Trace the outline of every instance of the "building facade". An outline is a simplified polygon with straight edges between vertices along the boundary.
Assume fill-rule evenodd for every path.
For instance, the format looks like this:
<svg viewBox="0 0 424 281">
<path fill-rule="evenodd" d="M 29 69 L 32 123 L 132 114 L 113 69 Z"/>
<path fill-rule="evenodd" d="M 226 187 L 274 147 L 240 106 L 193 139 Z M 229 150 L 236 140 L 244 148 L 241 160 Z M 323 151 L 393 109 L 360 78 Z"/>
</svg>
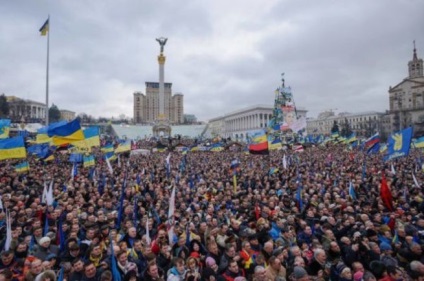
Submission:
<svg viewBox="0 0 424 281">
<path fill-rule="evenodd" d="M 339 128 L 339 133 L 345 124 L 349 124 L 350 129 L 360 137 L 369 137 L 377 132 L 381 133 L 387 131 L 387 118 L 385 113 L 372 111 L 368 112 L 352 113 L 341 113 L 337 115 L 332 111 L 327 111 L 320 113 L 316 119 L 309 118 L 307 121 L 307 133 L 314 135 L 331 135 L 331 130 L 336 122 Z"/>
<path fill-rule="evenodd" d="M 22 99 L 15 96 L 7 96 L 6 98 L 9 105 L 9 117 L 13 123 L 18 123 L 22 122 L 29 123 L 38 123 L 45 122 L 46 114 L 46 105 L 43 103 L 35 101 Z"/>
<path fill-rule="evenodd" d="M 158 117 L 160 113 L 159 104 L 159 82 L 146 82 L 146 95 L 141 92 L 134 92 L 133 96 L 134 100 L 134 123 L 139 124 L 144 124 L 153 123 Z M 184 108 L 183 104 L 184 98 L 183 94 L 179 93 L 172 95 L 172 83 L 164 83 L 164 112 L 165 118 L 174 124 L 182 124 L 184 121 Z"/>
<path fill-rule="evenodd" d="M 270 120 L 273 118 L 274 106 L 262 105 L 256 105 L 254 106 L 238 110 L 225 115 L 209 120 L 209 131 L 211 136 L 231 137 L 233 139 L 243 141 L 246 139 L 246 135 L 253 131 L 263 128 L 266 128 Z M 305 117 L 307 112 L 305 109 L 297 108 L 297 114 L 298 118 Z"/>
<path fill-rule="evenodd" d="M 70 121 L 74 119 L 75 119 L 76 113 L 72 111 L 68 110 L 60 110 L 61 118 L 63 120 Z"/>
<path fill-rule="evenodd" d="M 408 77 L 404 79 L 394 87 L 390 87 L 388 92 L 389 94 L 390 111 L 392 131 L 398 131 L 410 126 L 414 128 L 414 136 L 420 136 L 424 135 L 424 85 L 423 60 L 418 58 L 416 49 L 414 44 L 412 60 L 408 62 Z"/>
</svg>

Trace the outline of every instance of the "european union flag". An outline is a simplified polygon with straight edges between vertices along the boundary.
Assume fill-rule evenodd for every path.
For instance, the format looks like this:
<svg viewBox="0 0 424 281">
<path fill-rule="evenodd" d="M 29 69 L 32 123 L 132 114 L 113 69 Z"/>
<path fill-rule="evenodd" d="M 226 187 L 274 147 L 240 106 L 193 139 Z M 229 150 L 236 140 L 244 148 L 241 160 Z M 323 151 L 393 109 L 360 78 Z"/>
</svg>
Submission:
<svg viewBox="0 0 424 281">
<path fill-rule="evenodd" d="M 386 161 L 394 159 L 400 157 L 407 156 L 409 153 L 410 146 L 413 132 L 411 127 L 408 128 L 403 130 L 395 133 L 391 134 L 388 140 L 388 143 L 387 154 L 384 159 Z"/>
</svg>

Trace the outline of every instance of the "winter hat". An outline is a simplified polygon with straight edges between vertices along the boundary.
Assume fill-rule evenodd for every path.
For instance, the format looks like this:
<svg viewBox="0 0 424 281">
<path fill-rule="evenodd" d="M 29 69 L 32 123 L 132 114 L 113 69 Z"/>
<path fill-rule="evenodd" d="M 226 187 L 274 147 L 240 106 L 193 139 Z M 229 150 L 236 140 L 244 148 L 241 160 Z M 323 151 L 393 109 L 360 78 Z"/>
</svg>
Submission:
<svg viewBox="0 0 424 281">
<path fill-rule="evenodd" d="M 390 244 L 386 242 L 382 242 L 380 245 L 380 247 L 381 251 L 385 251 L 392 250 L 392 248 Z"/>
<path fill-rule="evenodd" d="M 361 271 L 357 271 L 359 272 L 356 272 L 353 276 L 354 281 L 361 281 L 364 273 Z"/>
<path fill-rule="evenodd" d="M 294 277 L 296 280 L 299 279 L 303 278 L 303 277 L 307 276 L 307 272 L 306 271 L 303 267 L 297 266 L 294 267 L 294 273 L 293 271 Z"/>
<path fill-rule="evenodd" d="M 42 237 L 39 241 L 40 246 L 41 245 L 47 242 L 50 242 L 51 241 L 49 237 L 45 236 L 46 237 Z"/>
<path fill-rule="evenodd" d="M 210 280 L 208 279 L 212 276 L 216 277 L 216 274 L 213 269 L 207 267 L 203 269 L 202 276 L 203 280 Z"/>
<path fill-rule="evenodd" d="M 206 266 L 211 266 L 212 264 L 216 264 L 216 263 L 215 259 L 211 257 L 207 257 L 206 260 Z"/>
</svg>

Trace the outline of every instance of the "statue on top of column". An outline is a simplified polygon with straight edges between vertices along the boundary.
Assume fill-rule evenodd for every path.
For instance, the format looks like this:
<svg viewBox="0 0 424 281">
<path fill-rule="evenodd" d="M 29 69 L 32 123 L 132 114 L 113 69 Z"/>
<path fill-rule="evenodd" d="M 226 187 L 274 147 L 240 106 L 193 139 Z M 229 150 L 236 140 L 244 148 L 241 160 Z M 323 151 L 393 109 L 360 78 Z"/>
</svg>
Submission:
<svg viewBox="0 0 424 281">
<path fill-rule="evenodd" d="M 164 50 L 164 47 L 168 39 L 169 38 L 159 37 L 161 38 L 156 38 L 156 41 L 159 42 L 160 46 L 160 53 L 162 54 Z"/>
</svg>

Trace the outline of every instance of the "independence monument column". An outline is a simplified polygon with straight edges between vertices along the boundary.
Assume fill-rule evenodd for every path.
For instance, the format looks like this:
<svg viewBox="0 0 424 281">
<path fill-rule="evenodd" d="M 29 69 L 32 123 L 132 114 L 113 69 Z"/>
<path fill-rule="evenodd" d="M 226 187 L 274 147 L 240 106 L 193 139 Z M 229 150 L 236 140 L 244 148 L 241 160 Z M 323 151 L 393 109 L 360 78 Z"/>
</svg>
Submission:
<svg viewBox="0 0 424 281">
<path fill-rule="evenodd" d="M 158 56 L 159 70 L 159 114 L 157 119 L 160 120 L 165 120 L 166 118 L 165 114 L 164 95 L 164 68 L 166 57 L 163 55 L 164 47 L 167 41 L 167 38 L 166 38 L 160 37 L 162 38 L 157 38 L 156 41 L 158 41 L 160 45 L 160 55 Z"/>
</svg>

